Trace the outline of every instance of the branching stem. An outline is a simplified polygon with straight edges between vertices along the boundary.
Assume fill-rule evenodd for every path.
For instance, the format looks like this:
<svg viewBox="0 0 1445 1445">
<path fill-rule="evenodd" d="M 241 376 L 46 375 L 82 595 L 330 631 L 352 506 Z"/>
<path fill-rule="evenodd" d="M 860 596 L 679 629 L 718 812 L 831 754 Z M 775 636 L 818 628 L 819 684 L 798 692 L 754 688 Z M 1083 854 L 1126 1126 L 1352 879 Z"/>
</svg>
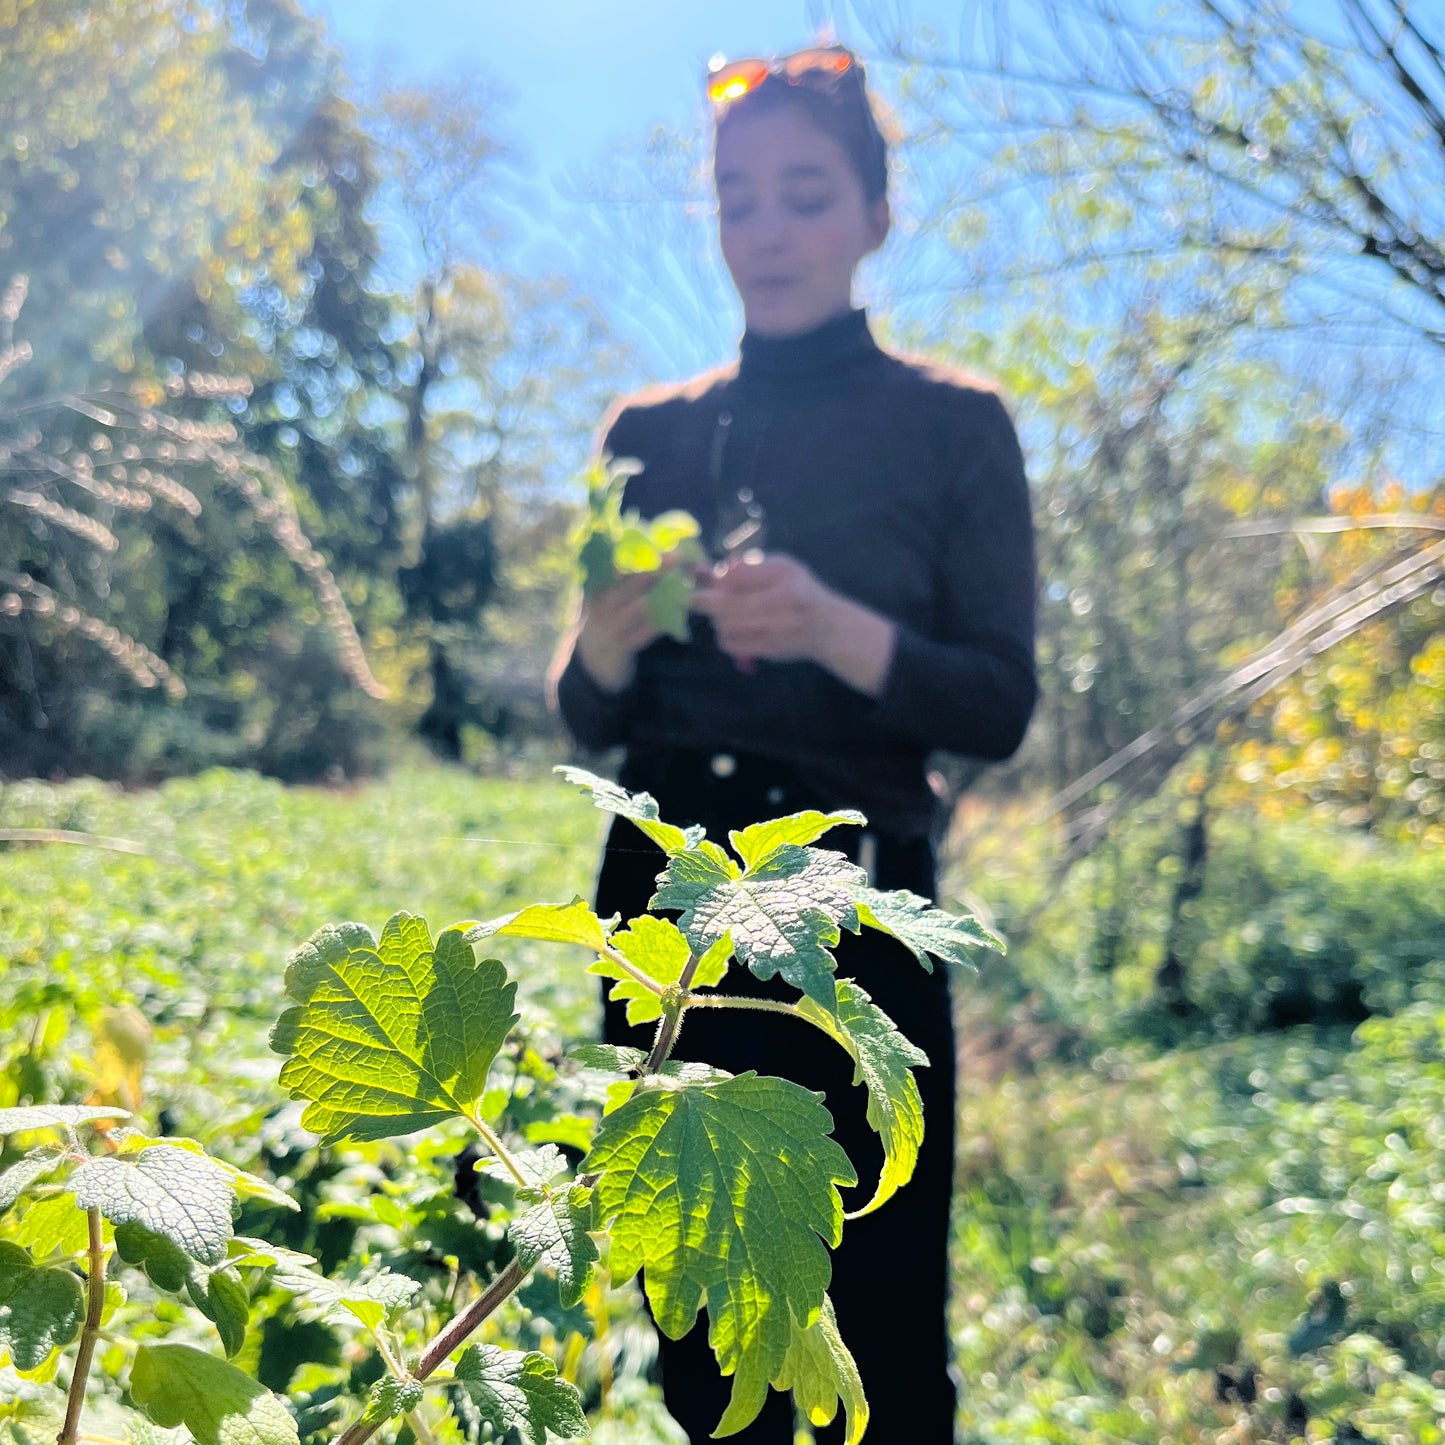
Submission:
<svg viewBox="0 0 1445 1445">
<path fill-rule="evenodd" d="M 453 1318 L 424 1351 L 412 1375 L 416 1380 L 425 1380 L 523 1283 L 529 1271 L 514 1259 L 479 1297 L 461 1313 Z M 358 1421 L 335 1439 L 334 1445 L 364 1445 L 384 1422 L 369 1423 Z"/>
<path fill-rule="evenodd" d="M 689 990 L 700 962 L 697 952 L 691 952 L 674 988 L 664 993 L 664 1012 L 659 1024 L 652 1049 L 644 1065 L 644 1073 L 656 1073 L 669 1056 L 675 1044 L 681 1025 L 683 1012 L 688 1005 Z"/>
<path fill-rule="evenodd" d="M 57 1445 L 74 1445 L 78 1438 L 80 1421 L 88 1377 L 101 1325 L 104 1301 L 104 1277 L 105 1263 L 101 1213 L 92 1207 L 87 1212 L 89 1244 L 88 1257 L 87 1310 L 68 1393 L 66 1414 L 62 1430 L 57 1438 Z"/>
</svg>

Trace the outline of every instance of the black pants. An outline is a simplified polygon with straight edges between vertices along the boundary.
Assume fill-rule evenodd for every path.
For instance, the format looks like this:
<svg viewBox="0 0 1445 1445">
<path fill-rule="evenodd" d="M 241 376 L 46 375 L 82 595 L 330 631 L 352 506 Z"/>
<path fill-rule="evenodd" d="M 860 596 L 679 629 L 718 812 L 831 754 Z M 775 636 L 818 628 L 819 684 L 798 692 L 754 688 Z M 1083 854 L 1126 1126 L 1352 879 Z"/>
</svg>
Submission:
<svg viewBox="0 0 1445 1445">
<path fill-rule="evenodd" d="M 952 1445 L 955 1403 L 946 1326 L 950 1210 L 954 1157 L 954 1043 L 947 977 L 940 966 L 927 975 L 903 946 L 872 929 L 856 937 L 844 930 L 837 954 L 839 976 L 855 978 L 932 1063 L 915 1074 L 923 1095 L 926 1134 L 914 1178 L 875 1213 L 845 1225 L 830 1288 L 842 1337 L 856 1357 L 871 1410 L 870 1439 L 925 1445 Z M 866 1089 L 852 1086 L 853 1061 L 818 1029 L 782 1015 L 696 1009 L 688 1014 L 673 1057 L 785 1077 L 825 1093 L 837 1138 L 858 1171 L 859 1187 L 843 1191 L 845 1209 L 858 1208 L 871 1197 L 882 1163 L 881 1145 L 866 1120 Z M 677 754 L 628 763 L 621 779 L 630 790 L 653 792 L 668 823 L 704 825 L 710 838 L 725 845 L 728 830 L 823 804 L 777 764 L 742 756 L 729 776 L 719 778 L 699 754 Z M 732 1381 L 720 1377 L 702 1317 L 681 1341 L 659 1337 L 664 1394 L 669 1409 L 696 1445 L 710 1437 L 727 1404 Z M 596 913 L 630 919 L 644 911 L 666 859 L 630 822 L 617 818 L 610 833 L 597 886 Z M 873 835 L 875 885 L 934 896 L 933 859 L 928 841 Z M 794 1423 L 790 1397 L 772 1391 L 758 1421 L 734 1438 L 752 1445 L 792 1445 Z M 655 1026 L 628 1028 L 623 1005 L 605 1004 L 606 1040 L 647 1048 Z M 777 978 L 763 984 L 735 963 L 722 989 L 793 1000 L 797 993 Z M 816 845 L 859 856 L 860 830 L 843 826 Z M 820 1443 L 843 1440 L 842 1408 L 832 1425 L 815 1429 Z"/>
</svg>

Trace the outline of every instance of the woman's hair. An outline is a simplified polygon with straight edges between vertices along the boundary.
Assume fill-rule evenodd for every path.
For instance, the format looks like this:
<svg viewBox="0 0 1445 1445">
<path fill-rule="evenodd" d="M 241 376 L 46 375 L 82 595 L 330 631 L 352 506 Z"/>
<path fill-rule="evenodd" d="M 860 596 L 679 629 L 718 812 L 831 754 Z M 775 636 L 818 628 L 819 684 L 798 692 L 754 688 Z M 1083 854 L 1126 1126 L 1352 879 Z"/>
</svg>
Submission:
<svg viewBox="0 0 1445 1445">
<path fill-rule="evenodd" d="M 792 83 L 782 75 L 772 74 L 739 98 L 730 102 L 715 117 L 716 140 L 741 116 L 760 114 L 789 107 L 801 111 L 814 125 L 841 145 L 861 183 L 865 199 L 870 204 L 888 197 L 888 141 L 875 98 L 868 92 L 863 66 L 854 58 L 852 65 L 841 76 L 822 85 Z"/>
</svg>

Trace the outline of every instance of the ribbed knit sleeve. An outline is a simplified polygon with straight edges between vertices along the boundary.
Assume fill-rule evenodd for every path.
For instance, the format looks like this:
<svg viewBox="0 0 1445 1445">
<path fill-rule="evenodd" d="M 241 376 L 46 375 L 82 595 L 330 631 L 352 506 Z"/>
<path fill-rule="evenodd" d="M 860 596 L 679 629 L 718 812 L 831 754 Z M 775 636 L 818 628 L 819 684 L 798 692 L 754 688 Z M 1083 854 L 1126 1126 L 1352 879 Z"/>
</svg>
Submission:
<svg viewBox="0 0 1445 1445">
<path fill-rule="evenodd" d="M 925 746 L 988 760 L 1008 758 L 1021 743 L 1037 696 L 1034 659 L 1035 572 L 1031 512 L 1022 456 L 1012 423 L 1000 399 L 992 393 L 959 388 L 942 427 L 946 480 L 941 590 L 935 623 L 927 632 L 898 624 L 894 651 L 874 718 L 880 730 Z"/>
</svg>

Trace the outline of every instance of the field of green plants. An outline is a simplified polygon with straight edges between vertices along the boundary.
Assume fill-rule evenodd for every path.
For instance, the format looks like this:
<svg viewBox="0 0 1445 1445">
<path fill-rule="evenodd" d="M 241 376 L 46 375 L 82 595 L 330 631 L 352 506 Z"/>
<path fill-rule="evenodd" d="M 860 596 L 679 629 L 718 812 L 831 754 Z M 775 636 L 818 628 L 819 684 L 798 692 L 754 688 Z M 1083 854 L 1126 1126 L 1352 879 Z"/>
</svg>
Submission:
<svg viewBox="0 0 1445 1445">
<path fill-rule="evenodd" d="M 1216 1005 L 1201 1021 L 1162 1020 L 1139 1006 L 1162 883 L 1136 876 L 1122 913 L 1109 888 L 1136 865 L 1128 855 L 1079 870 L 1010 959 L 958 980 L 963 1082 L 954 1315 L 964 1441 L 1143 1445 L 1350 1440 L 1432 1445 L 1445 1431 L 1445 859 L 1296 825 L 1223 831 L 1195 923 L 1199 994 Z M 285 955 L 324 923 L 354 918 L 376 931 L 398 907 L 424 913 L 434 927 L 588 893 L 603 818 L 573 790 L 546 776 L 481 779 L 433 767 L 350 792 L 287 788 L 248 774 L 212 773 L 132 794 L 89 782 L 0 789 L 0 830 L 50 833 L 53 841 L 0 844 L 0 1104 L 120 1104 L 148 1134 L 183 1136 L 282 1189 L 302 1210 L 247 1199 L 235 1232 L 309 1254 L 319 1270 L 356 1288 L 383 1266 L 443 1302 L 465 1271 L 486 1278 L 501 1256 L 507 1192 L 471 1167 L 462 1132 L 444 1126 L 414 1141 L 318 1147 L 280 1086 L 267 1035 L 282 1010 Z M 523 1342 L 578 1386 L 597 1440 L 675 1439 L 646 1378 L 653 1347 L 633 1293 L 594 1282 L 585 1301 L 562 1307 L 555 1286 L 528 1286 L 477 1338 Z M 380 1372 L 346 1307 L 257 1285 L 234 1360 L 297 1408 L 302 1439 L 322 1439 Z M 523 1026 L 496 1107 L 526 1126 L 529 1090 L 595 1022 L 595 984 L 571 958 L 522 941 L 509 952 Z M 215 1343 L 211 1320 L 153 1295 L 135 1265 L 116 1271 L 131 1295 L 117 1326 L 101 1331 L 97 1375 L 116 1379 L 137 1338 Z M 31 1443 L 55 1438 L 54 1388 L 0 1373 L 0 1439 Z M 1266 1001 L 1315 986 L 1321 999 L 1358 1002 L 1365 1021 L 1286 1025 Z M 120 1398 L 94 1392 L 87 1435 L 166 1440 L 168 1432 L 124 1423 Z M 1007 927 L 1025 902 L 1003 869 L 967 880 Z M 540 1119 L 531 1139 L 581 1144 L 598 1101 L 578 1095 L 576 1120 Z M 462 1408 L 430 1434 L 502 1440 L 508 1433 Z M 0 1214 L 0 1240 L 28 1241 L 23 1209 Z M 1100 968 L 1099 937 L 1128 943 Z M 0 1297 L 0 1355 L 11 1329 Z M 399 1425 L 404 1445 L 426 1426 Z M 878 1420 L 869 1438 L 898 1438 Z"/>
</svg>

